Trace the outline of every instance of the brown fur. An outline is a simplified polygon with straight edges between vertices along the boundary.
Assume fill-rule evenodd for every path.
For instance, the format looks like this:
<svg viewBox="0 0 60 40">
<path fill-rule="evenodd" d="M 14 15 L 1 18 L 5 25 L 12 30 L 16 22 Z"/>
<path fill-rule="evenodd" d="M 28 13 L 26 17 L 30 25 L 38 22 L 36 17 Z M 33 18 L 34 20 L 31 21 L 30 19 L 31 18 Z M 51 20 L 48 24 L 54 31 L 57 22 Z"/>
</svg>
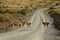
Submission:
<svg viewBox="0 0 60 40">
<path fill-rule="evenodd" d="M 43 22 L 44 27 L 47 26 L 48 28 L 49 23 L 47 22 Z"/>
</svg>

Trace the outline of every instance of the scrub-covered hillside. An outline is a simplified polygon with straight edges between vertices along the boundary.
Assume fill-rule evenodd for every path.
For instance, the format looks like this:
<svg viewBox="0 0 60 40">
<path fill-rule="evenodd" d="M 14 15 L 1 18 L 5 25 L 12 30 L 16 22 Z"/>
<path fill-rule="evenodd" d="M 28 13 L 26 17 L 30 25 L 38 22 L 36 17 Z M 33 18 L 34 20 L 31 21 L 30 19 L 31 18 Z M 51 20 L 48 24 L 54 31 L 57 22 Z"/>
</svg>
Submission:
<svg viewBox="0 0 60 40">
<path fill-rule="evenodd" d="M 60 0 L 0 0 L 0 29 L 5 29 L 3 30 L 8 29 L 6 28 L 12 26 L 9 24 L 14 24 L 18 25 L 18 21 L 19 22 L 24 19 L 28 17 L 29 17 L 31 11 L 36 9 L 39 8 L 49 7 L 56 6 L 60 5 Z M 21 20 L 20 21 L 20 19 L 21 19 Z"/>
</svg>

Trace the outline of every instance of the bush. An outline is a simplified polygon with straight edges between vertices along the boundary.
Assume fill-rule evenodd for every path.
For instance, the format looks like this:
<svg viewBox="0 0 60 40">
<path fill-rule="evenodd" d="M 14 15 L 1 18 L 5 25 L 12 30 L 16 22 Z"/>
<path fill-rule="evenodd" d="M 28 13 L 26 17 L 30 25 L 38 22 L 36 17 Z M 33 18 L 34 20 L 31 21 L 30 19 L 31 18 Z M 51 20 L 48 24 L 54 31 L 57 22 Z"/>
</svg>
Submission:
<svg viewBox="0 0 60 40">
<path fill-rule="evenodd" d="M 47 13 L 52 15 L 50 16 L 54 18 L 59 18 L 60 16 L 60 14 L 54 11 L 51 11 Z"/>
<path fill-rule="evenodd" d="M 1 13 L 3 13 L 1 9 L 0 12 Z"/>
<path fill-rule="evenodd" d="M 56 9 L 52 7 L 51 7 L 48 9 Z"/>
<path fill-rule="evenodd" d="M 18 10 L 18 13 L 23 15 L 27 14 L 25 12 L 25 9 L 21 9 L 23 10 Z"/>
<path fill-rule="evenodd" d="M 54 17 L 54 23 L 53 23 L 55 26 L 55 28 L 60 30 L 60 20 L 59 22 L 60 18 L 60 14 L 54 11 L 51 11 L 48 13 L 52 15 L 50 15 L 53 19 Z"/>
<path fill-rule="evenodd" d="M 0 9 L 0 13 L 4 14 L 6 11 L 6 9 L 1 7 Z"/>
<path fill-rule="evenodd" d="M 1 16 L 0 18 L 0 22 L 4 22 L 3 18 Z"/>
<path fill-rule="evenodd" d="M 52 10 L 53 11 L 49 11 L 48 14 L 56 14 L 58 12 L 56 12 Z"/>
</svg>

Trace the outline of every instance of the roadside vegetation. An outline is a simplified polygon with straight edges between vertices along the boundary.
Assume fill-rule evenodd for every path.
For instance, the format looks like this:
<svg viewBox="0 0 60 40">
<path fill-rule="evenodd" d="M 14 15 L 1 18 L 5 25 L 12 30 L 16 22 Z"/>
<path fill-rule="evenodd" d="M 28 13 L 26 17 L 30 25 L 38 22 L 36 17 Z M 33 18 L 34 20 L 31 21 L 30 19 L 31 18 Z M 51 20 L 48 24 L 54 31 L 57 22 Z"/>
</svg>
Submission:
<svg viewBox="0 0 60 40">
<path fill-rule="evenodd" d="M 54 21 L 53 26 L 54 24 L 56 29 L 60 30 L 60 8 L 54 8 L 52 9 L 48 9 L 50 10 L 45 13 L 50 16 L 54 19 Z"/>
</svg>

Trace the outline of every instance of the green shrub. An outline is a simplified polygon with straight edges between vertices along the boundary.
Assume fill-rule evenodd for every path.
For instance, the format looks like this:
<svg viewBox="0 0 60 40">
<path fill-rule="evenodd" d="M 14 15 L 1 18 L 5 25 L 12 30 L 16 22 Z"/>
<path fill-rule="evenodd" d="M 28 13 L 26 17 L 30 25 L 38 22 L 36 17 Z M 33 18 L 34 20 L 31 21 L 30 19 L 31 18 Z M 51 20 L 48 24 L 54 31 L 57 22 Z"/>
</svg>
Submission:
<svg viewBox="0 0 60 40">
<path fill-rule="evenodd" d="M 0 22 L 4 22 L 3 17 L 0 17 Z"/>
<path fill-rule="evenodd" d="M 26 13 L 25 14 L 26 9 L 21 9 L 23 10 L 18 10 L 19 15 L 20 14 L 25 15 Z"/>
</svg>

